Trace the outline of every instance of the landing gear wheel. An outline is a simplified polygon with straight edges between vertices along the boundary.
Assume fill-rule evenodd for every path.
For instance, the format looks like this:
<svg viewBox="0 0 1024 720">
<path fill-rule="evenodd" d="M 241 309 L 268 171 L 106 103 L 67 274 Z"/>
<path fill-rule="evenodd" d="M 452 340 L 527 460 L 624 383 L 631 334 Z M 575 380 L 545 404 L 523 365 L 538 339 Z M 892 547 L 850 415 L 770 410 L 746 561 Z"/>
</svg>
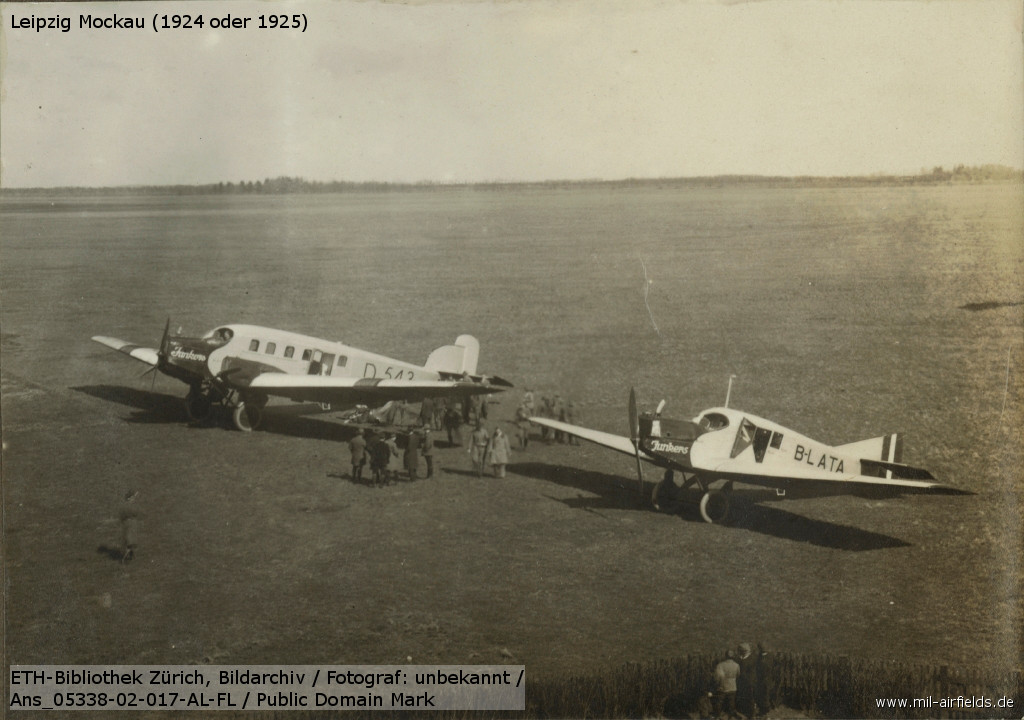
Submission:
<svg viewBox="0 0 1024 720">
<path fill-rule="evenodd" d="M 730 500 L 728 494 L 722 492 L 708 491 L 702 497 L 700 503 L 700 513 L 702 518 L 708 523 L 714 524 L 724 522 L 729 513 Z"/>
<path fill-rule="evenodd" d="M 186 411 L 190 420 L 194 422 L 200 422 L 206 420 L 210 415 L 212 404 L 209 394 L 194 390 L 189 392 L 185 399 L 186 403 Z"/>
<path fill-rule="evenodd" d="M 674 513 L 679 511 L 681 502 L 679 489 L 671 479 L 663 479 L 655 485 L 652 495 L 652 505 L 658 512 Z"/>
<path fill-rule="evenodd" d="M 250 432 L 258 427 L 262 419 L 262 412 L 260 408 L 242 402 L 235 408 L 232 416 L 234 425 L 239 430 L 245 432 Z"/>
</svg>

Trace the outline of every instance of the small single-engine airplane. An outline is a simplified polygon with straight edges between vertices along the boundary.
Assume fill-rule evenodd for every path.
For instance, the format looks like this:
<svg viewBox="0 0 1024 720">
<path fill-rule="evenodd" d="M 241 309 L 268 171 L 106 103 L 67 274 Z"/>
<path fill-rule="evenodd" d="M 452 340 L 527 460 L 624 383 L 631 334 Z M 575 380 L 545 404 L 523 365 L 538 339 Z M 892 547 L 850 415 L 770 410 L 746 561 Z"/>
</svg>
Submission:
<svg viewBox="0 0 1024 720">
<path fill-rule="evenodd" d="M 641 490 L 644 482 L 642 460 L 665 469 L 665 476 L 654 488 L 652 500 L 656 509 L 670 511 L 678 509 L 686 489 L 696 485 L 702 495 L 699 502 L 700 515 L 708 523 L 722 522 L 727 518 L 734 483 L 739 482 L 774 489 L 777 497 L 830 495 L 871 491 L 878 495 L 909 491 L 951 494 L 970 493 L 937 483 L 928 471 L 901 463 L 902 439 L 897 433 L 834 447 L 818 442 L 761 417 L 726 407 L 707 408 L 691 421 L 662 418 L 663 400 L 655 412 L 638 415 L 635 392 L 631 388 L 629 402 L 631 437 L 624 437 L 540 417 L 530 417 L 531 422 L 578 437 L 635 457 Z M 725 483 L 715 491 L 711 485 L 721 480 Z"/>
<path fill-rule="evenodd" d="M 512 385 L 499 377 L 476 375 L 480 343 L 471 335 L 459 335 L 454 344 L 440 347 L 431 352 L 423 366 L 400 361 L 335 342 L 286 331 L 241 324 L 223 325 L 198 338 L 171 334 L 169 319 L 158 349 L 146 348 L 106 336 L 94 336 L 92 340 L 130 356 L 190 386 L 185 402 L 188 415 L 193 421 L 207 418 L 216 402 L 231 410 L 235 427 L 246 432 L 258 427 L 270 395 L 282 397 L 298 402 L 316 402 L 326 410 L 341 410 L 358 406 L 376 407 L 395 400 L 413 401 L 441 397 L 460 398 L 503 391 Z"/>
</svg>

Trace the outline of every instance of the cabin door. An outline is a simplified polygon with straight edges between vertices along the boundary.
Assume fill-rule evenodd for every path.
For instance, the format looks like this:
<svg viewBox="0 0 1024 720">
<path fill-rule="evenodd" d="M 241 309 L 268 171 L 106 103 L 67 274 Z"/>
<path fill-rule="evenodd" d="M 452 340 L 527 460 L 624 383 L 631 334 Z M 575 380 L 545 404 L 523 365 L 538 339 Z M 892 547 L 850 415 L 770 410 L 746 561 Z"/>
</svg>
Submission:
<svg viewBox="0 0 1024 720">
<path fill-rule="evenodd" d="M 307 373 L 309 375 L 330 375 L 335 356 L 334 354 L 326 354 L 316 349 L 312 354 L 309 367 Z"/>
</svg>

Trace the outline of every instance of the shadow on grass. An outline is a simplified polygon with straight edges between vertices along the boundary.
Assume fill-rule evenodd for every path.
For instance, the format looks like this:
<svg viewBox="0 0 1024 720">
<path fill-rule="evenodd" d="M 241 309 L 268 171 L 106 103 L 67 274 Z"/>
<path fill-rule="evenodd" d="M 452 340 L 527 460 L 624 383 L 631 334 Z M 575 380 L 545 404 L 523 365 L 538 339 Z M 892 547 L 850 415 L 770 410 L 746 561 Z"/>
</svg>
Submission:
<svg viewBox="0 0 1024 720">
<path fill-rule="evenodd" d="M 780 502 L 773 494 L 755 489 L 735 489 L 731 496 L 732 503 L 727 526 L 793 541 L 848 551 L 865 551 L 910 546 L 901 539 L 848 526 L 809 518 L 781 509 L 760 504 Z M 613 475 L 532 462 L 509 465 L 509 471 L 528 477 L 582 490 L 593 496 L 557 500 L 569 507 L 590 512 L 603 509 L 621 509 L 657 512 L 650 503 L 652 482 L 645 483 L 642 496 L 636 481 Z M 691 492 L 692 500 L 681 502 L 678 516 L 685 522 L 705 524 L 698 511 L 699 492 Z"/>
<path fill-rule="evenodd" d="M 119 404 L 135 410 L 127 420 L 131 423 L 148 424 L 187 424 L 191 429 L 232 428 L 231 412 L 216 405 L 207 420 L 190 422 L 184 408 L 184 395 L 179 396 L 123 386 L 103 385 L 89 385 L 69 388 L 108 402 Z M 257 431 L 302 438 L 347 442 L 354 435 L 355 430 L 333 422 L 313 418 L 308 416 L 322 414 L 317 405 L 282 405 L 269 407 L 263 415 L 262 424 Z"/>
<path fill-rule="evenodd" d="M 120 563 L 124 556 L 124 551 L 119 548 L 113 548 L 106 545 L 101 545 L 96 549 L 97 554 L 105 556 L 109 559 Z"/>
</svg>

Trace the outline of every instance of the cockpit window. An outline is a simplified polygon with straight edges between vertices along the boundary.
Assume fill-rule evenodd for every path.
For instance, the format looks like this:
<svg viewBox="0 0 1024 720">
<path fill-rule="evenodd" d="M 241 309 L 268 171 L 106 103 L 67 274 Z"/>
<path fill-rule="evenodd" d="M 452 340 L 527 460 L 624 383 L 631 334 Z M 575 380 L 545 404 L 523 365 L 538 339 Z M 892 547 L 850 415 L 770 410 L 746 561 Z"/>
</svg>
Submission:
<svg viewBox="0 0 1024 720">
<path fill-rule="evenodd" d="M 223 345 L 229 342 L 233 336 L 233 331 L 228 328 L 218 328 L 210 333 L 207 337 L 207 340 L 211 343 L 217 345 Z"/>
<path fill-rule="evenodd" d="M 701 427 L 708 431 L 713 431 L 722 429 L 728 427 L 729 423 L 728 417 L 720 413 L 707 413 L 700 419 L 699 423 Z"/>
</svg>

